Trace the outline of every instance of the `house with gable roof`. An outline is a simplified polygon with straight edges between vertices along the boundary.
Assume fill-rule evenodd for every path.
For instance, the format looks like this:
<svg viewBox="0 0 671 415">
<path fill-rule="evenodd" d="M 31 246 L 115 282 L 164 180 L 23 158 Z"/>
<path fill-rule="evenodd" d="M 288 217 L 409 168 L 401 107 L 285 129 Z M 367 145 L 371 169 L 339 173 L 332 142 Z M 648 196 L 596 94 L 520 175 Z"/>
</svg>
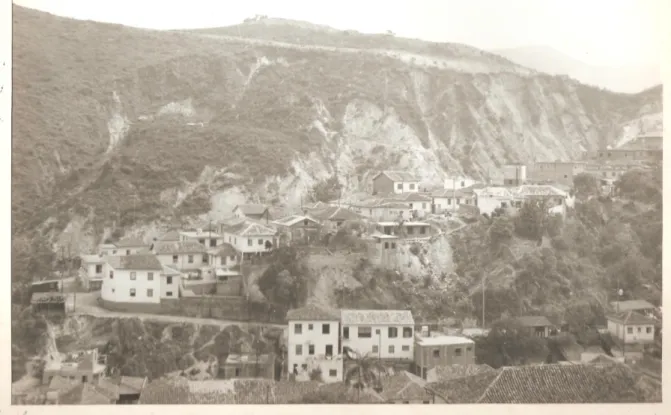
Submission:
<svg viewBox="0 0 671 415">
<path fill-rule="evenodd" d="M 101 291 L 101 299 L 106 303 L 112 303 L 118 306 L 138 304 L 150 304 L 159 305 L 161 296 L 161 274 L 164 268 L 154 254 L 136 254 L 134 255 L 114 256 L 106 257 L 105 274 Z"/>
<path fill-rule="evenodd" d="M 88 291 L 97 291 L 101 289 L 103 280 L 103 269 L 105 262 L 104 255 L 100 254 L 96 255 L 81 254 L 80 256 L 81 262 L 81 268 L 79 272 L 79 277 L 84 289 Z"/>
<path fill-rule="evenodd" d="M 387 359 L 412 360 L 414 356 L 414 319 L 410 310 L 341 310 L 341 336 L 343 348 L 348 348 L 361 355 L 369 354 L 380 359 Z"/>
<path fill-rule="evenodd" d="M 147 251 L 149 247 L 149 244 L 147 244 L 140 238 L 130 237 L 132 238 L 125 238 L 119 241 L 114 244 L 117 249 L 116 255 L 130 255 L 142 253 Z"/>
<path fill-rule="evenodd" d="M 209 266 L 209 256 L 207 252 L 207 248 L 203 245 L 194 240 L 186 240 L 182 241 L 160 241 L 154 244 L 153 248 L 153 252 L 159 260 L 161 264 L 168 266 L 179 271 L 187 272 L 192 271 L 199 271 Z"/>
<path fill-rule="evenodd" d="M 287 235 L 286 243 L 291 244 L 309 244 L 315 241 L 319 238 L 321 227 L 319 221 L 307 215 L 292 215 L 278 219 L 271 223 L 276 226 L 282 235 Z"/>
<path fill-rule="evenodd" d="M 327 207 L 309 211 L 309 216 L 317 220 L 325 230 L 332 232 L 338 230 L 345 221 L 354 221 L 363 219 L 364 217 L 345 207 L 335 206 L 329 206 Z"/>
<path fill-rule="evenodd" d="M 250 259 L 255 256 L 269 253 L 278 246 L 278 234 L 277 229 L 270 225 L 248 219 L 243 219 L 234 224 L 222 226 L 222 233 L 224 237 L 224 242 L 231 244 L 237 252 L 241 254 L 243 259 Z"/>
<path fill-rule="evenodd" d="M 655 326 L 659 322 L 636 311 L 630 310 L 616 313 L 607 316 L 607 326 L 610 333 L 620 344 L 624 343 L 625 345 L 634 344 L 640 344 L 653 343 L 655 339 Z"/>
<path fill-rule="evenodd" d="M 343 362 L 339 338 L 340 330 L 340 317 L 337 311 L 324 309 L 313 304 L 309 304 L 304 307 L 287 311 L 286 318 L 288 322 L 287 353 L 287 373 L 295 375 L 297 380 L 310 380 L 309 374 L 316 369 L 321 370 L 323 381 L 327 383 L 343 381 Z"/>
<path fill-rule="evenodd" d="M 269 206 L 262 204 L 241 204 L 236 206 L 232 211 L 235 218 L 240 219 L 245 219 L 262 220 L 267 222 L 271 220 Z"/>
<path fill-rule="evenodd" d="M 421 178 L 411 173 L 402 171 L 394 171 L 388 170 L 386 171 L 382 171 L 373 177 L 372 181 L 373 185 L 373 194 L 389 194 L 414 193 L 419 192 Z"/>
</svg>

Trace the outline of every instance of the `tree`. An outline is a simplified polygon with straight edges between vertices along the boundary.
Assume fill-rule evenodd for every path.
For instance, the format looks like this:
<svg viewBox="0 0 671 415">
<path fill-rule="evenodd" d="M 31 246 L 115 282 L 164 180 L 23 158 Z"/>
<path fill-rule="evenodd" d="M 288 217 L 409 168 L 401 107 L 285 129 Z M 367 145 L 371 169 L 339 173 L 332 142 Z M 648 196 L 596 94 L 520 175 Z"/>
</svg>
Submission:
<svg viewBox="0 0 671 415">
<path fill-rule="evenodd" d="M 270 265 L 261 276 L 258 281 L 258 286 L 265 297 L 275 304 L 283 304 L 289 307 L 299 307 L 307 298 L 307 285 L 308 269 L 305 263 L 304 257 L 305 253 L 301 250 L 294 246 L 286 246 L 275 249 L 271 255 L 270 260 Z"/>
<path fill-rule="evenodd" d="M 320 181 L 314 185 L 310 193 L 313 201 L 316 202 L 318 201 L 325 202 L 331 201 L 339 198 L 341 193 L 342 187 L 337 177 L 334 173 L 334 175 L 325 180 Z"/>
<path fill-rule="evenodd" d="M 493 222 L 488 231 L 490 248 L 496 251 L 504 244 L 511 240 L 514 232 L 515 227 L 510 218 L 503 216 L 505 217 L 498 217 L 494 218 Z"/>
<path fill-rule="evenodd" d="M 347 383 L 354 387 L 357 391 L 357 401 L 360 397 L 360 392 L 365 389 L 379 385 L 380 379 L 380 375 L 385 369 L 379 362 L 377 358 L 369 354 L 362 355 L 358 352 L 357 355 L 352 361 L 351 367 L 346 370 L 344 378 L 346 383 Z"/>
<path fill-rule="evenodd" d="M 548 354 L 548 349 L 545 340 L 531 334 L 527 329 L 523 327 L 514 319 L 503 319 L 495 322 L 487 336 L 477 340 L 476 347 L 476 357 L 479 363 L 487 364 L 495 368 L 503 366 L 512 366 L 525 364 L 530 360 L 544 359 Z"/>
<path fill-rule="evenodd" d="M 517 215 L 514 221 L 516 234 L 521 237 L 533 240 L 541 240 L 546 231 L 546 221 L 548 214 L 548 210 L 547 201 L 544 199 L 532 199 L 524 202 Z"/>
<path fill-rule="evenodd" d="M 583 198 L 587 198 L 590 196 L 598 196 L 600 193 L 600 186 L 599 181 L 594 175 L 587 173 L 580 173 L 574 177 L 573 182 L 574 187 L 576 196 Z"/>
</svg>

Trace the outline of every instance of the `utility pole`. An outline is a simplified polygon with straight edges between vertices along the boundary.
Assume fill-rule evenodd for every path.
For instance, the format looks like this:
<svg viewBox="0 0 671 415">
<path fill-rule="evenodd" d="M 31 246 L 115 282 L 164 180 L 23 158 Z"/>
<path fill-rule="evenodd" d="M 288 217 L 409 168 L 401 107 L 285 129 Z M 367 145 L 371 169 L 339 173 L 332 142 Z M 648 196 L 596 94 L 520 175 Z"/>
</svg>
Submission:
<svg viewBox="0 0 671 415">
<path fill-rule="evenodd" d="M 484 331 L 485 327 L 485 309 L 486 303 L 485 290 L 485 286 L 486 276 L 483 276 L 482 283 L 482 328 Z"/>
</svg>

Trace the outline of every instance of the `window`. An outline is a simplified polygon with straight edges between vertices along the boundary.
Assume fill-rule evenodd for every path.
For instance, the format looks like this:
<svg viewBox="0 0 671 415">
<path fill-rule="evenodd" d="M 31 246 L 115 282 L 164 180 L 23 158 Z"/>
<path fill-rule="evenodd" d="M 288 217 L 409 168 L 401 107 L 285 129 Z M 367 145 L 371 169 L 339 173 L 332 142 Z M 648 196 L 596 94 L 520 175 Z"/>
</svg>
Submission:
<svg viewBox="0 0 671 415">
<path fill-rule="evenodd" d="M 322 324 L 322 334 L 330 334 L 330 324 Z"/>
<path fill-rule="evenodd" d="M 402 351 L 406 351 L 406 352 L 410 350 L 410 347 L 407 345 L 403 345 L 402 347 Z"/>
<path fill-rule="evenodd" d="M 375 332 L 375 334 L 379 336 L 380 334 L 380 329 L 376 329 Z"/>
<path fill-rule="evenodd" d="M 136 292 L 135 288 L 131 288 L 130 291 L 130 297 L 134 297 L 136 296 Z"/>
<path fill-rule="evenodd" d="M 190 264 L 194 262 L 194 258 L 193 255 L 188 255 L 188 263 L 190 263 Z"/>
<path fill-rule="evenodd" d="M 130 275 L 130 280 L 136 280 L 136 272 L 131 272 Z"/>
<path fill-rule="evenodd" d="M 248 246 L 252 246 L 253 244 L 253 243 L 252 239 L 248 239 Z"/>
<path fill-rule="evenodd" d="M 315 353 L 315 346 L 311 344 L 311 345 L 308 346 L 308 354 L 310 355 L 314 355 Z"/>
<path fill-rule="evenodd" d="M 169 291 L 167 292 L 166 293 L 166 297 L 172 297 L 173 295 L 174 294 L 170 291 Z"/>
<path fill-rule="evenodd" d="M 263 245 L 263 241 L 264 243 L 263 239 L 258 239 L 258 245 Z"/>
<path fill-rule="evenodd" d="M 422 203 L 422 209 L 426 209 L 426 203 Z"/>
<path fill-rule="evenodd" d="M 175 264 L 179 263 L 178 262 L 178 255 L 173 255 L 172 258 L 172 262 Z"/>
<path fill-rule="evenodd" d="M 345 339 L 349 339 L 349 327 L 344 327 L 343 330 L 343 338 Z"/>
<path fill-rule="evenodd" d="M 153 297 L 153 289 L 147 289 L 147 297 Z"/>
<path fill-rule="evenodd" d="M 461 199 L 460 198 L 456 198 L 456 204 L 460 204 L 461 203 Z"/>
<path fill-rule="evenodd" d="M 642 332 L 642 328 L 640 327 L 638 327 L 637 330 L 638 333 L 641 333 Z"/>
<path fill-rule="evenodd" d="M 633 327 L 627 327 L 627 332 L 628 334 L 632 334 L 633 332 Z"/>
<path fill-rule="evenodd" d="M 96 265 L 95 269 L 95 273 L 98 274 L 102 273 L 102 265 Z"/>
<path fill-rule="evenodd" d="M 425 234 L 426 232 L 426 228 L 424 227 L 420 227 L 420 234 Z"/>
<path fill-rule="evenodd" d="M 331 345 L 326 345 L 325 348 L 325 355 L 328 356 L 332 356 L 333 354 L 333 346 Z"/>
<path fill-rule="evenodd" d="M 208 259 L 209 259 L 207 254 L 203 254 L 202 257 L 202 262 L 203 264 L 207 264 L 208 263 Z"/>
<path fill-rule="evenodd" d="M 149 272 L 147 275 L 148 282 L 149 281 L 153 281 L 154 275 L 154 273 L 153 272 Z"/>
<path fill-rule="evenodd" d="M 297 322 L 294 326 L 294 330 L 295 334 L 302 334 L 302 324 L 298 323 Z"/>
<path fill-rule="evenodd" d="M 439 358 L 440 356 L 440 350 L 438 349 L 433 349 L 432 352 L 433 357 L 435 358 Z"/>
<path fill-rule="evenodd" d="M 358 337 L 361 338 L 371 338 L 372 336 L 372 331 L 370 327 L 358 327 Z"/>
<path fill-rule="evenodd" d="M 306 365 L 308 364 L 302 364 L 301 367 L 303 371 L 307 371 L 308 366 Z"/>
<path fill-rule="evenodd" d="M 452 200 L 451 198 L 447 198 L 447 205 L 451 205 Z"/>
<path fill-rule="evenodd" d="M 394 249 L 396 249 L 396 243 L 394 242 L 391 243 L 391 248 Z"/>
<path fill-rule="evenodd" d="M 388 350 L 389 354 L 394 354 L 395 352 L 395 346 L 391 345 L 389 347 L 388 345 Z"/>
<path fill-rule="evenodd" d="M 409 189 L 413 190 L 415 189 L 415 185 L 416 184 L 412 183 L 410 184 L 409 185 Z"/>
<path fill-rule="evenodd" d="M 470 352 L 472 349 L 471 345 L 470 347 L 469 345 L 466 349 L 466 351 Z"/>
<path fill-rule="evenodd" d="M 131 253 L 131 251 L 130 250 L 126 250 L 126 255 L 130 255 Z"/>
<path fill-rule="evenodd" d="M 216 247 L 216 239 L 211 239 L 210 242 L 210 247 Z"/>
<path fill-rule="evenodd" d="M 113 250 L 112 253 L 114 255 L 116 255 L 117 251 L 118 250 Z"/>
<path fill-rule="evenodd" d="M 313 324 L 308 324 L 308 330 L 313 330 Z"/>
<path fill-rule="evenodd" d="M 114 277 L 114 272 L 112 271 L 110 271 L 109 274 L 110 279 L 113 279 Z"/>
<path fill-rule="evenodd" d="M 462 180 L 460 185 L 462 188 L 465 187 L 465 182 L 463 181 Z"/>
<path fill-rule="evenodd" d="M 199 239 L 198 241 L 201 245 L 205 245 L 205 240 L 203 239 Z"/>
<path fill-rule="evenodd" d="M 455 351 L 455 356 L 461 356 L 462 354 L 462 349 L 460 348 L 456 348 Z"/>
<path fill-rule="evenodd" d="M 403 330 L 403 338 L 412 338 L 413 331 L 411 327 L 404 327 Z"/>
<path fill-rule="evenodd" d="M 86 376 L 82 376 L 82 381 L 83 383 L 87 383 L 88 381 L 88 377 Z"/>
<path fill-rule="evenodd" d="M 235 261 L 235 257 L 236 256 L 232 255 L 229 257 L 230 261 L 233 261 L 231 262 Z"/>
<path fill-rule="evenodd" d="M 378 349 L 379 350 L 377 345 L 373 345 L 372 348 L 372 353 L 378 353 Z"/>
<path fill-rule="evenodd" d="M 397 189 L 400 190 L 402 190 L 403 186 L 402 183 L 398 183 L 397 185 Z"/>
<path fill-rule="evenodd" d="M 235 377 L 239 377 L 241 372 L 240 368 L 235 368 Z"/>
<path fill-rule="evenodd" d="M 330 369 L 329 372 L 329 376 L 332 377 L 336 377 L 337 375 L 337 370 L 335 369 Z"/>
<path fill-rule="evenodd" d="M 652 328 L 650 327 L 646 327 L 646 333 L 648 333 L 648 334 L 652 332 Z"/>
<path fill-rule="evenodd" d="M 387 249 L 389 248 L 389 243 L 387 242 L 384 243 L 384 248 Z"/>
<path fill-rule="evenodd" d="M 389 327 L 388 330 L 388 337 L 391 338 L 397 338 L 398 336 L 398 328 L 396 327 Z"/>
<path fill-rule="evenodd" d="M 167 284 L 172 284 L 172 278 L 174 277 L 170 276 L 167 276 L 166 281 Z"/>
<path fill-rule="evenodd" d="M 302 345 L 296 345 L 295 350 L 295 354 L 298 356 L 302 355 Z"/>
</svg>

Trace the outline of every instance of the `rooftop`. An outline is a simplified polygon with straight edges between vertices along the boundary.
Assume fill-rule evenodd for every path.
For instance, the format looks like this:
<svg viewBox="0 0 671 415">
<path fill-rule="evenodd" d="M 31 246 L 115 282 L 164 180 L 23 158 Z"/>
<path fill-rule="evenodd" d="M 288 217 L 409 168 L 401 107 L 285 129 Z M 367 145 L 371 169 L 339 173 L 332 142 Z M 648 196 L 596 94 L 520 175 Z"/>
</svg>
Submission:
<svg viewBox="0 0 671 415">
<path fill-rule="evenodd" d="M 207 251 L 206 247 L 196 241 L 192 240 L 187 240 L 185 241 L 164 241 L 156 243 L 154 247 L 156 254 L 183 254 L 206 253 Z"/>
<path fill-rule="evenodd" d="M 373 179 L 374 180 L 380 175 L 384 174 L 390 179 L 395 182 L 417 182 L 422 181 L 420 177 L 411 173 L 403 171 L 386 170 L 381 172 L 376 175 Z"/>
<path fill-rule="evenodd" d="M 436 366 L 427 372 L 427 381 L 432 382 L 443 381 L 481 374 L 495 372 L 495 369 L 485 364 L 480 365 L 474 364 L 455 364 L 451 365 Z"/>
<path fill-rule="evenodd" d="M 512 193 L 517 195 L 526 197 L 533 196 L 567 196 L 567 193 L 561 190 L 554 186 L 550 185 L 523 185 L 516 188 Z"/>
<path fill-rule="evenodd" d="M 180 239 L 180 232 L 177 230 L 173 230 L 166 233 L 159 238 L 158 237 L 158 241 L 179 241 Z"/>
<path fill-rule="evenodd" d="M 656 308 L 654 305 L 645 300 L 630 300 L 626 301 L 616 301 L 609 303 L 614 310 L 625 311 L 647 310 Z"/>
<path fill-rule="evenodd" d="M 337 311 L 324 309 L 313 304 L 309 304 L 301 308 L 289 310 L 286 317 L 288 321 L 339 321 L 339 316 Z"/>
<path fill-rule="evenodd" d="M 198 231 L 183 231 L 179 232 L 179 234 L 188 238 L 219 238 L 222 236 L 217 233 L 212 231 L 207 231 L 201 230 L 200 232 Z"/>
<path fill-rule="evenodd" d="M 474 341 L 465 337 L 452 336 L 444 335 L 437 335 L 439 336 L 423 337 L 416 337 L 416 343 L 421 346 L 432 346 L 451 345 L 455 345 L 474 344 Z"/>
<path fill-rule="evenodd" d="M 239 209 L 243 213 L 246 215 L 262 215 L 268 210 L 268 206 L 261 204 L 242 204 L 236 206 L 233 210 Z"/>
<path fill-rule="evenodd" d="M 315 219 L 305 215 L 291 215 L 286 217 L 273 221 L 273 223 L 284 226 L 292 226 L 302 222 L 307 221 L 313 223 L 318 223 Z"/>
<path fill-rule="evenodd" d="M 66 298 L 64 294 L 57 292 L 34 292 L 31 297 L 31 304 L 45 304 L 49 303 L 54 304 L 65 304 Z"/>
<path fill-rule="evenodd" d="M 269 226 L 247 219 L 235 224 L 225 227 L 224 231 L 231 234 L 242 237 L 247 236 L 271 236 L 276 234 L 278 232 L 273 227 Z"/>
<path fill-rule="evenodd" d="M 100 255 L 87 254 L 83 254 L 81 255 L 80 256 L 81 260 L 83 263 L 94 264 L 104 263 L 105 259 Z"/>
<path fill-rule="evenodd" d="M 161 271 L 163 268 L 160 262 L 154 254 L 134 254 L 136 255 L 116 256 L 111 256 L 106 258 L 107 264 L 114 269 L 119 270 L 156 270 Z"/>
<path fill-rule="evenodd" d="M 426 222 L 412 221 L 404 221 L 401 223 L 393 221 L 382 221 L 377 223 L 380 226 L 430 226 L 430 224 Z"/>
<path fill-rule="evenodd" d="M 233 246 L 231 244 L 227 243 L 223 243 L 223 244 L 217 246 L 217 255 L 221 257 L 237 256 L 237 252 Z"/>
<path fill-rule="evenodd" d="M 474 196 L 474 189 L 469 189 L 465 191 L 464 189 L 458 189 L 454 190 L 450 189 L 442 189 L 432 192 L 431 196 L 439 198 L 466 198 Z"/>
<path fill-rule="evenodd" d="M 504 187 L 489 186 L 483 188 L 475 189 L 474 192 L 478 197 L 484 197 L 505 198 L 513 198 L 513 195 L 509 189 Z"/>
<path fill-rule="evenodd" d="M 395 401 L 400 400 L 404 401 L 417 400 L 429 400 L 430 396 L 424 387 L 427 383 L 417 376 L 406 371 L 400 371 L 391 376 L 385 376 L 381 378 L 382 390 L 379 394 L 385 401 Z"/>
<path fill-rule="evenodd" d="M 310 212 L 311 216 L 319 220 L 341 221 L 352 220 L 358 220 L 362 219 L 362 216 L 344 207 L 336 206 L 330 206 L 323 208 L 314 210 Z"/>
<path fill-rule="evenodd" d="M 66 405 L 106 405 L 113 404 L 116 399 L 109 391 L 99 386 L 92 383 L 81 383 L 64 393 L 60 394 L 59 399 L 59 404 Z"/>
<path fill-rule="evenodd" d="M 630 310 L 612 314 L 607 317 L 609 321 L 610 320 L 627 325 L 653 325 L 657 323 L 657 321 L 651 318 L 645 316 L 635 311 Z"/>
<path fill-rule="evenodd" d="M 125 238 L 114 244 L 118 248 L 142 247 L 148 245 L 140 238 Z"/>
<path fill-rule="evenodd" d="M 414 320 L 410 310 L 341 310 L 341 320 L 343 325 L 403 325 L 414 326 Z"/>
<path fill-rule="evenodd" d="M 227 364 L 253 364 L 257 363 L 262 364 L 269 362 L 269 354 L 262 354 L 257 356 L 252 354 L 250 355 L 246 354 L 242 355 L 238 354 L 229 354 L 225 362 Z"/>
<path fill-rule="evenodd" d="M 515 319 L 523 326 L 528 327 L 539 327 L 543 326 L 545 327 L 554 325 L 544 316 L 520 316 Z"/>
<path fill-rule="evenodd" d="M 168 276 L 177 276 L 181 274 L 179 271 L 171 267 L 166 265 L 162 265 L 162 269 L 163 275 Z"/>
</svg>

